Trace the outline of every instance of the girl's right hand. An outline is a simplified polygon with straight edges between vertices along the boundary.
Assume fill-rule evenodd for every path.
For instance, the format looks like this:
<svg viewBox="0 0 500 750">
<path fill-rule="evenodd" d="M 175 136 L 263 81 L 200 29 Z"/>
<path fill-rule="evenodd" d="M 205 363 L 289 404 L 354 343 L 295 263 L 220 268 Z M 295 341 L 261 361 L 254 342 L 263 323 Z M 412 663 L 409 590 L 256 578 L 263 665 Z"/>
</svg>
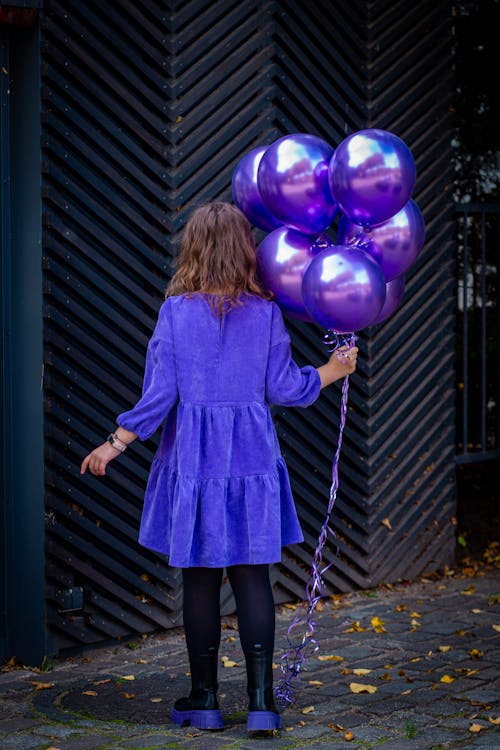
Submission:
<svg viewBox="0 0 500 750">
<path fill-rule="evenodd" d="M 355 372 L 357 363 L 357 359 L 358 347 L 355 346 L 351 347 L 345 345 L 334 351 L 331 356 L 329 362 L 334 368 L 338 369 L 339 373 L 339 378 L 336 379 L 342 378 Z"/>
<path fill-rule="evenodd" d="M 358 347 L 350 347 L 346 345 L 336 350 L 332 353 L 328 362 L 324 365 L 317 368 L 321 382 L 321 389 L 328 385 L 351 374 L 356 370 Z"/>
</svg>

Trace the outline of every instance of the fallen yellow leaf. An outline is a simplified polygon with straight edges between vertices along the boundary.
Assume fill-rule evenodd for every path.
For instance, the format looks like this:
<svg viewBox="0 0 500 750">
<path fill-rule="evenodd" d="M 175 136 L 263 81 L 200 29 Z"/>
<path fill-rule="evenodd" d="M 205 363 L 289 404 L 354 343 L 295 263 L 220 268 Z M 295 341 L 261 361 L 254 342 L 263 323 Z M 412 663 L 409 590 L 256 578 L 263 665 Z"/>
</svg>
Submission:
<svg viewBox="0 0 500 750">
<path fill-rule="evenodd" d="M 500 625 L 498 624 L 493 624 L 492 627 L 496 632 L 500 632 Z"/>
<path fill-rule="evenodd" d="M 147 664 L 148 662 L 147 660 L 143 659 L 137 659 L 136 662 L 138 664 Z"/>
<path fill-rule="evenodd" d="M 123 694 L 126 699 L 131 699 L 135 698 L 135 694 L 131 694 L 131 693 L 124 692 Z"/>
<path fill-rule="evenodd" d="M 343 726 L 339 724 L 330 723 L 326 726 L 328 726 L 328 728 L 332 729 L 337 732 L 342 732 L 344 731 L 344 727 Z"/>
<path fill-rule="evenodd" d="M 35 688 L 36 691 L 41 690 L 53 688 L 55 686 L 55 682 L 48 682 L 32 681 L 32 684 Z"/>
<path fill-rule="evenodd" d="M 407 609 L 407 605 L 405 604 L 400 604 L 395 607 L 395 611 L 398 612 L 406 611 Z"/>
<path fill-rule="evenodd" d="M 467 588 L 461 591 L 460 593 L 466 595 L 472 595 L 475 591 L 475 586 L 472 584 L 470 584 Z"/>
<path fill-rule="evenodd" d="M 488 721 L 493 724 L 496 725 L 500 725 L 500 717 L 495 718 L 491 717 L 488 717 Z"/>
<path fill-rule="evenodd" d="M 472 659 L 479 659 L 483 657 L 484 653 L 483 651 L 474 648 L 468 652 Z"/>
<path fill-rule="evenodd" d="M 352 670 L 352 672 L 356 675 L 360 676 L 368 674 L 373 670 L 370 669 L 360 668 L 357 668 Z"/>
<path fill-rule="evenodd" d="M 448 645 L 441 645 L 443 646 L 439 646 L 439 651 L 445 653 L 450 651 L 452 647 Z"/>
<path fill-rule="evenodd" d="M 239 666 L 237 662 L 230 660 L 227 656 L 223 656 L 222 655 L 221 660 L 223 667 L 227 667 L 227 668 Z"/>
<path fill-rule="evenodd" d="M 343 661 L 344 659 L 345 658 L 337 655 L 320 655 L 316 658 L 321 661 Z"/>
<path fill-rule="evenodd" d="M 351 627 L 346 629 L 347 630 L 342 631 L 343 633 L 360 632 L 366 632 L 368 629 L 361 626 L 359 621 L 355 621 Z"/>
<path fill-rule="evenodd" d="M 421 616 L 421 614 L 415 611 L 413 611 L 409 613 L 409 616 L 413 618 L 420 618 Z"/>
<path fill-rule="evenodd" d="M 473 609 L 472 608 L 471 613 L 475 614 L 479 614 L 483 612 L 482 611 L 481 609 Z"/>
<path fill-rule="evenodd" d="M 156 698 L 154 698 L 150 699 L 152 703 L 157 703 L 162 702 L 162 698 L 160 697 Z"/>
<path fill-rule="evenodd" d="M 131 681 L 135 680 L 135 676 L 133 675 L 125 675 L 119 677 L 120 680 L 124 680 Z"/>
<path fill-rule="evenodd" d="M 453 682 L 456 678 L 452 676 L 448 675 L 443 675 L 440 680 L 440 682 L 449 684 Z"/>
<path fill-rule="evenodd" d="M 474 733 L 478 733 L 486 728 L 485 726 L 477 723 L 472 723 L 469 728 L 469 731 Z"/>
<path fill-rule="evenodd" d="M 350 741 L 352 741 L 355 737 L 354 733 L 351 731 L 349 731 L 344 734 L 344 739 L 349 742 Z"/>
<path fill-rule="evenodd" d="M 322 681 L 316 680 L 310 680 L 309 679 L 308 684 L 315 686 L 322 686 L 324 683 Z"/>
<path fill-rule="evenodd" d="M 82 691 L 82 695 L 93 696 L 91 697 L 95 697 L 99 694 L 95 691 L 92 690 Z"/>
<path fill-rule="evenodd" d="M 315 707 L 311 705 L 306 707 L 301 710 L 301 713 L 306 714 L 312 713 L 315 709 Z"/>
<path fill-rule="evenodd" d="M 371 624 L 376 633 L 383 633 L 387 632 L 384 626 L 385 622 L 380 618 L 378 616 L 374 616 L 371 620 Z"/>
<path fill-rule="evenodd" d="M 381 522 L 382 526 L 383 525 L 390 530 L 392 530 L 392 526 L 390 522 L 389 518 L 384 518 Z"/>
<path fill-rule="evenodd" d="M 376 692 L 377 688 L 376 686 L 351 682 L 349 686 L 351 691 L 354 693 L 369 693 L 371 694 Z"/>
</svg>

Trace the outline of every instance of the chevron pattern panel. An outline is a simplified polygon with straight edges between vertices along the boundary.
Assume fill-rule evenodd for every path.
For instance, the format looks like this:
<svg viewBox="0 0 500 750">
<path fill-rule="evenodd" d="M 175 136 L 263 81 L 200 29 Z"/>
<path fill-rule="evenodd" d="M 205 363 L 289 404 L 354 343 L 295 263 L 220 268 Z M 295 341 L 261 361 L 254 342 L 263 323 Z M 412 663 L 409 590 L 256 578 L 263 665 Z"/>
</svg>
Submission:
<svg viewBox="0 0 500 750">
<path fill-rule="evenodd" d="M 328 591 L 348 590 L 415 574 L 450 561 L 453 511 L 452 294 L 453 281 L 447 192 L 451 50 L 448 7 L 427 2 L 279 2 L 251 0 L 120 0 L 105 6 L 97 1 L 46 0 L 42 15 L 45 334 L 47 606 L 48 626 L 56 650 L 181 624 L 180 573 L 136 543 L 143 491 L 156 440 L 137 445 L 110 467 L 105 480 L 79 476 L 80 460 L 113 426 L 115 415 L 135 402 L 140 390 L 145 349 L 170 274 L 180 233 L 193 207 L 211 199 L 231 199 L 231 176 L 243 154 L 288 132 L 312 132 L 335 145 L 348 133 L 371 125 L 392 130 L 405 139 L 418 160 L 417 200 L 427 221 L 427 247 L 407 280 L 405 305 L 379 329 L 360 333 L 360 369 L 352 379 L 334 526 L 340 553 L 325 578 Z M 333 387 L 308 410 L 276 410 L 275 417 L 283 449 L 289 465 L 306 542 L 288 550 L 272 572 L 277 602 L 302 598 L 316 541 L 326 511 L 339 417 L 339 390 Z M 320 328 L 290 321 L 296 360 L 320 364 L 326 358 Z M 234 611 L 228 584 L 222 594 L 223 612 Z"/>
<path fill-rule="evenodd" d="M 418 177 L 414 195 L 426 222 L 426 245 L 414 268 L 407 273 L 404 304 L 385 324 L 360 333 L 358 371 L 351 379 L 348 416 L 341 457 L 340 486 L 331 524 L 338 538 L 329 545 L 331 561 L 336 542 L 339 551 L 333 566 L 324 576 L 327 590 L 350 590 L 353 586 L 370 587 L 381 582 L 411 577 L 453 561 L 454 472 L 453 401 L 453 292 L 452 229 L 448 188 L 450 182 L 448 144 L 451 127 L 451 12 L 448 4 L 389 2 L 317 3 L 313 10 L 308 3 L 293 3 L 293 19 L 288 12 L 291 4 L 283 2 L 278 13 L 286 22 L 276 26 L 278 90 L 276 119 L 282 132 L 314 132 L 335 146 L 346 134 L 368 127 L 378 127 L 394 132 L 406 141 L 416 158 Z M 305 415 L 283 411 L 279 416 L 280 436 L 293 474 L 307 542 L 294 556 L 302 563 L 300 570 L 286 569 L 279 581 L 290 591 L 289 577 L 300 579 L 313 554 L 329 498 L 330 468 L 338 436 L 339 389 L 322 397 Z M 293 324 L 298 357 L 319 358 L 320 332 L 313 334 L 309 326 Z"/>
</svg>

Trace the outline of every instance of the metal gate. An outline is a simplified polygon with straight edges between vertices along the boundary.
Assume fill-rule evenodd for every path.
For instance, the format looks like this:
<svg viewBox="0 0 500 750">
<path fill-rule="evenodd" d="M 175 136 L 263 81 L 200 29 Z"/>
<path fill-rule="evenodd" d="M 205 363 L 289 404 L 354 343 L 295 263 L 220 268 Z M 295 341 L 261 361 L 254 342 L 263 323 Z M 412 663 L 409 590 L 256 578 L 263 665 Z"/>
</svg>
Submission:
<svg viewBox="0 0 500 750">
<path fill-rule="evenodd" d="M 499 371 L 500 349 L 499 301 L 500 291 L 499 281 L 500 257 L 500 205 L 485 204 L 466 204 L 457 207 L 457 373 L 457 453 L 456 460 L 458 464 L 469 463 L 500 458 L 500 375 Z"/>
<path fill-rule="evenodd" d="M 452 217 L 450 213 L 449 145 L 451 138 L 451 11 L 448 2 L 326 2 L 246 0 L 159 0 L 73 3 L 68 0 L 47 0 L 42 19 L 43 90 L 44 308 L 46 439 L 47 612 L 53 650 L 180 624 L 179 576 L 162 557 L 137 546 L 136 538 L 143 492 L 155 441 L 135 446 L 104 480 L 79 476 L 78 467 L 87 450 L 110 431 L 117 413 L 133 404 L 140 390 L 145 349 L 169 275 L 178 236 L 193 206 L 211 199 L 229 199 L 232 170 L 245 152 L 289 132 L 313 132 L 334 145 L 352 131 L 374 126 L 393 131 L 405 140 L 416 157 L 418 174 L 416 196 L 428 229 L 425 249 L 407 277 L 405 304 L 384 324 L 360 335 L 360 367 L 352 382 L 334 526 L 341 551 L 336 563 L 326 576 L 327 591 L 347 590 L 414 575 L 451 561 L 453 553 L 454 451 Z M 332 388 L 309 410 L 276 410 L 276 422 L 307 541 L 285 552 L 282 564 L 272 571 L 277 602 L 302 597 L 313 550 L 326 511 L 339 414 L 339 390 Z M 289 322 L 297 361 L 324 362 L 321 330 L 305 324 Z M 232 601 L 227 584 L 223 591 L 224 612 L 231 611 Z"/>
</svg>

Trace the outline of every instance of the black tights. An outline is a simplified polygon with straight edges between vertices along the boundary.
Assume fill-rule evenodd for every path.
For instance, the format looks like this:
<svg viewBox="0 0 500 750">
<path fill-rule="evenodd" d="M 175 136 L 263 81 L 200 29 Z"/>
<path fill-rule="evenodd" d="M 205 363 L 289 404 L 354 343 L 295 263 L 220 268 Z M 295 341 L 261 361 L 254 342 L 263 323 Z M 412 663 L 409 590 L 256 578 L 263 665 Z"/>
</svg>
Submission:
<svg viewBox="0 0 500 750">
<path fill-rule="evenodd" d="M 236 603 L 240 640 L 243 651 L 248 652 L 258 643 L 263 649 L 272 652 L 274 648 L 275 622 L 275 611 L 273 594 L 269 576 L 269 565 L 237 565 L 228 567 L 227 572 Z M 219 647 L 221 634 L 220 605 L 220 591 L 222 580 L 223 568 L 183 568 L 183 616 L 187 647 L 190 655 L 206 654 L 210 647 Z"/>
</svg>

